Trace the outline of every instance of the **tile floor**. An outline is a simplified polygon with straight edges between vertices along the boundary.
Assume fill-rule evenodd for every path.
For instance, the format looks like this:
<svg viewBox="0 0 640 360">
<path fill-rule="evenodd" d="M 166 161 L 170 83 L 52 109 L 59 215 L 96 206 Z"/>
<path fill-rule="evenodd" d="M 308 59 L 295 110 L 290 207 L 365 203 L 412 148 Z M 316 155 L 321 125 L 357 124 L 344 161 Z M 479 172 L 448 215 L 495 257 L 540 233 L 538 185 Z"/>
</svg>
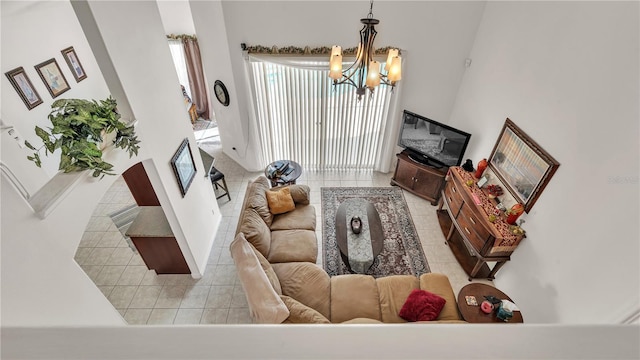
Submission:
<svg viewBox="0 0 640 360">
<path fill-rule="evenodd" d="M 148 270 L 140 256 L 132 250 L 109 216 L 113 212 L 135 203 L 123 179 L 119 178 L 104 196 L 96 208 L 79 245 L 74 258 L 129 324 L 220 324 L 251 323 L 246 299 L 227 247 L 233 239 L 247 181 L 254 179 L 262 173 L 248 172 L 222 153 L 218 143 L 206 140 L 200 145 L 215 157 L 217 168 L 224 173 L 231 193 L 231 201 L 221 197 L 218 203 L 223 216 L 204 275 L 201 279 L 194 279 L 189 275 L 158 275 L 152 270 Z M 456 293 L 468 282 L 466 275 L 445 243 L 437 221 L 436 208 L 427 201 L 405 192 L 407 202 L 431 270 L 447 274 Z M 311 203 L 316 206 L 317 224 L 321 224 L 320 186 L 388 186 L 392 173 L 385 174 L 377 172 L 315 172 L 305 171 L 298 182 L 311 186 Z M 318 226 L 319 259 L 317 263 L 322 264 L 321 226 Z"/>
</svg>

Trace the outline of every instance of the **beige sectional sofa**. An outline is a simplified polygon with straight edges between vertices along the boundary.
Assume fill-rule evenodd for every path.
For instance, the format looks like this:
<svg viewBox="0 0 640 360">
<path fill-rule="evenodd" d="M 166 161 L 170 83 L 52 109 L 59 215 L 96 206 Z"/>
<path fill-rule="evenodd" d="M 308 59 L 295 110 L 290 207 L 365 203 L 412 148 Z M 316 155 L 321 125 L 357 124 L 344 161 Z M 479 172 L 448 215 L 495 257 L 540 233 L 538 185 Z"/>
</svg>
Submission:
<svg viewBox="0 0 640 360">
<path fill-rule="evenodd" d="M 424 289 L 447 300 L 436 322 L 462 322 L 457 307 L 454 293 L 447 277 L 442 274 L 430 273 L 419 276 L 399 275 L 377 278 L 367 275 L 348 274 L 331 277 L 315 263 L 317 258 L 317 244 L 315 234 L 315 209 L 309 202 L 309 187 L 305 185 L 290 185 L 289 189 L 295 203 L 295 209 L 284 214 L 274 215 L 270 213 L 265 193 L 271 189 L 266 178 L 260 177 L 248 185 L 234 241 L 230 244 L 230 250 L 249 304 L 252 317 L 256 323 L 402 323 L 407 321 L 397 315 L 413 289 Z"/>
</svg>

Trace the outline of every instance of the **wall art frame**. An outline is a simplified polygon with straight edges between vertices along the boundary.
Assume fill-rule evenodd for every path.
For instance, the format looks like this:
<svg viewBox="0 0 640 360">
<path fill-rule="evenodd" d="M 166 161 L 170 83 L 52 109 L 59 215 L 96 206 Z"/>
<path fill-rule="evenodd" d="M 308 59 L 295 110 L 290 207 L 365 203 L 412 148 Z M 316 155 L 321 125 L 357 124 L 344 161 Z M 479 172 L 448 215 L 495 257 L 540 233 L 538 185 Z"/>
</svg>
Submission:
<svg viewBox="0 0 640 360">
<path fill-rule="evenodd" d="M 197 171 L 189 143 L 188 138 L 185 138 L 171 160 L 171 165 L 179 185 L 180 190 L 183 198 L 185 196 L 189 188 L 195 177 Z"/>
<path fill-rule="evenodd" d="M 54 57 L 36 65 L 35 68 L 53 98 L 55 98 L 70 89 L 70 86 L 60 68 Z"/>
<path fill-rule="evenodd" d="M 489 166 L 500 179 L 507 189 L 514 197 L 516 201 L 524 205 L 525 211 L 529 212 L 548 183 L 560 165 L 552 156 L 543 149 L 511 120 L 507 117 L 490 156 Z"/>
<path fill-rule="evenodd" d="M 87 78 L 86 73 L 77 55 L 73 46 L 71 46 L 61 50 L 61 52 L 73 75 L 76 81 L 79 82 Z"/>
<path fill-rule="evenodd" d="M 5 73 L 10 82 L 29 111 L 44 102 L 41 97 L 40 97 L 26 73 L 23 67 L 19 67 Z"/>
</svg>

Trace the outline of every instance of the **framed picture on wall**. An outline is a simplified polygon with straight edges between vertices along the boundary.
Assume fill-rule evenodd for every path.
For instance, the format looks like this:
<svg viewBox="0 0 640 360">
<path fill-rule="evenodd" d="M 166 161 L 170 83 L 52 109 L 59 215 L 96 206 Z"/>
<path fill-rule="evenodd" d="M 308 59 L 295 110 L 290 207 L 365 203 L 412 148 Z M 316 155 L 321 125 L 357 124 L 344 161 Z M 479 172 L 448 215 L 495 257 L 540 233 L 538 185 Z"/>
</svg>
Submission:
<svg viewBox="0 0 640 360">
<path fill-rule="evenodd" d="M 16 91 L 28 109 L 30 110 L 43 102 L 41 98 L 33 86 L 33 85 L 22 67 L 18 67 L 5 73 L 5 74 Z"/>
<path fill-rule="evenodd" d="M 71 71 L 77 83 L 83 80 L 88 77 L 87 76 L 78 58 L 73 46 L 61 50 L 61 52 Z"/>
<path fill-rule="evenodd" d="M 70 89 L 70 87 L 54 57 L 48 60 L 36 65 L 35 68 L 43 81 L 47 87 L 52 97 L 55 98 Z"/>
<path fill-rule="evenodd" d="M 195 176 L 197 170 L 196 169 L 194 161 L 189 144 L 188 138 L 185 138 L 171 160 L 171 165 L 173 169 L 179 185 L 182 196 L 184 197 Z"/>
</svg>

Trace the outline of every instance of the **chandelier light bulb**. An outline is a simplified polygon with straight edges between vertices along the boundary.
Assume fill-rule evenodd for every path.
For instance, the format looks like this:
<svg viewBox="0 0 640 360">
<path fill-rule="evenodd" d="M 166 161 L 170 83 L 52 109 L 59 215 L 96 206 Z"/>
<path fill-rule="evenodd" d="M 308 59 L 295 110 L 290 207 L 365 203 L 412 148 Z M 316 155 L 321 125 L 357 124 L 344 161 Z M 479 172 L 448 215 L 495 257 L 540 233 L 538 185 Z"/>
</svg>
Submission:
<svg viewBox="0 0 640 360">
<path fill-rule="evenodd" d="M 367 87 L 372 88 L 378 86 L 380 83 L 380 63 L 377 61 L 371 61 L 369 65 L 367 76 L 366 85 Z"/>
<path fill-rule="evenodd" d="M 401 80 L 402 73 L 401 68 L 401 58 L 400 56 L 396 56 L 391 59 L 391 63 L 389 67 L 388 74 L 387 76 L 389 81 L 394 82 Z"/>
<path fill-rule="evenodd" d="M 399 49 L 390 49 L 388 53 L 387 59 L 385 65 L 385 71 L 389 72 L 389 71 L 391 64 L 393 58 L 398 56 L 399 51 L 397 50 Z"/>
<path fill-rule="evenodd" d="M 343 76 L 342 73 L 342 57 L 340 54 L 336 54 L 331 57 L 330 64 L 330 70 L 329 77 L 334 80 L 338 80 Z"/>
</svg>

